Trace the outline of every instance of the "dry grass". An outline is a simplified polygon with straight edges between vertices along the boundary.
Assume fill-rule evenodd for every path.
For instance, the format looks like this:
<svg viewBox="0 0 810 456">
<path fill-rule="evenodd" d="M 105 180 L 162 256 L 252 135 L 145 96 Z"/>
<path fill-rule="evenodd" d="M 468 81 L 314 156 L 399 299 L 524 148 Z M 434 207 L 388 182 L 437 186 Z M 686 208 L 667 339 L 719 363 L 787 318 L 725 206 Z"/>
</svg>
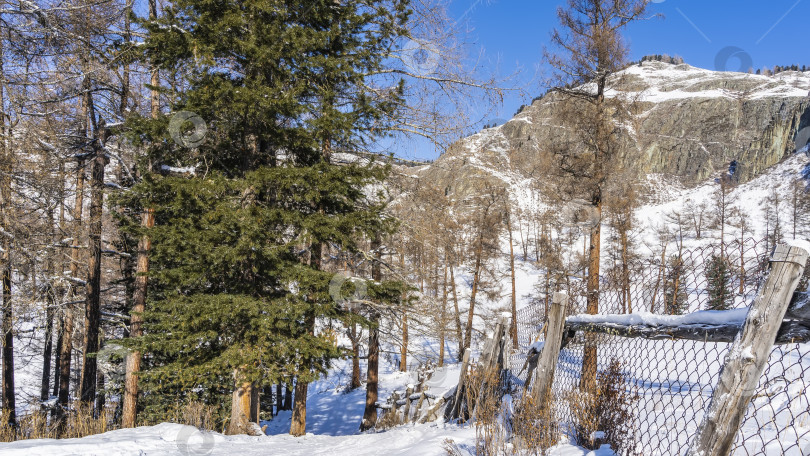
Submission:
<svg viewBox="0 0 810 456">
<path fill-rule="evenodd" d="M 99 434 L 119 428 L 118 423 L 114 423 L 110 418 L 114 414 L 113 409 L 117 404 L 113 403 L 97 416 L 93 416 L 91 406 L 75 402 L 66 416 L 62 427 L 48 412 L 38 411 L 20 417 L 16 426 L 9 425 L 9 414 L 5 411 L 0 414 L 0 442 L 9 442 L 17 440 L 48 438 L 79 438 L 91 435 Z M 171 410 L 172 421 L 196 427 L 200 429 L 222 431 L 223 425 L 217 421 L 216 407 L 197 402 L 190 402 L 185 404 L 179 404 Z"/>
<path fill-rule="evenodd" d="M 632 412 L 633 405 L 639 397 L 628 388 L 629 383 L 626 374 L 622 372 L 622 365 L 617 359 L 613 357 L 607 369 L 598 373 L 595 391 L 579 390 L 571 391 L 566 397 L 567 401 L 575 422 L 575 439 L 577 444 L 589 449 L 596 449 L 603 443 L 610 444 L 613 451 L 619 454 L 626 454 L 632 451 L 634 440 L 635 418 Z M 596 433 L 601 431 L 605 438 L 596 438 Z"/>
<path fill-rule="evenodd" d="M 108 411 L 104 410 L 97 416 L 93 416 L 92 409 L 89 405 L 84 405 L 76 402 L 73 407 L 65 416 L 65 421 L 61 427 L 46 411 L 38 411 L 27 414 L 19 418 L 16 426 L 12 426 L 9 422 L 9 416 L 7 412 L 0 413 L 0 441 L 7 442 L 18 440 L 49 438 L 78 438 L 106 432 L 115 428 L 108 418 Z"/>
<path fill-rule="evenodd" d="M 542 455 L 559 441 L 560 432 L 556 420 L 554 399 L 551 395 L 537 404 L 529 392 L 519 399 L 504 398 L 500 376 L 497 371 L 485 372 L 478 370 L 470 376 L 466 393 L 468 404 L 475 404 L 474 411 L 470 417 L 476 430 L 475 454 L 485 456 L 518 455 Z M 451 448 L 445 450 L 451 455 Z"/>
</svg>

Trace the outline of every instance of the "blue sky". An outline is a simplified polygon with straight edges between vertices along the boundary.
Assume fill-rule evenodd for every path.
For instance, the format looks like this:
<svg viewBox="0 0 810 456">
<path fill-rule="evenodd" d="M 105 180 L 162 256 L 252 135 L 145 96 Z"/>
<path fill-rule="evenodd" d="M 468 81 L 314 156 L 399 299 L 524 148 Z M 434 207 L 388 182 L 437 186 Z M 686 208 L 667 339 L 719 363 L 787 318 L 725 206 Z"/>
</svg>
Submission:
<svg viewBox="0 0 810 456">
<path fill-rule="evenodd" d="M 651 4 L 651 12 L 660 13 L 665 17 L 634 24 L 627 29 L 625 35 L 631 50 L 631 59 L 636 60 L 647 54 L 681 55 L 690 65 L 717 70 L 717 56 L 726 49 L 725 69 L 735 71 L 739 69 L 742 61 L 749 60 L 754 68 L 794 64 L 810 66 L 810 0 L 752 0 L 742 1 L 720 0 L 661 0 Z M 549 33 L 557 24 L 555 10 L 565 2 L 561 0 L 452 0 L 448 7 L 451 17 L 460 22 L 473 51 L 483 50 L 488 62 L 501 74 L 506 75 L 520 69 L 519 83 L 526 90 L 527 96 L 507 95 L 503 104 L 490 118 L 510 119 L 519 106 L 545 90 L 541 82 L 544 69 L 541 64 L 543 45 L 548 43 Z M 397 154 L 409 158 L 434 159 L 439 153 L 428 144 L 420 141 L 398 147 Z"/>
</svg>

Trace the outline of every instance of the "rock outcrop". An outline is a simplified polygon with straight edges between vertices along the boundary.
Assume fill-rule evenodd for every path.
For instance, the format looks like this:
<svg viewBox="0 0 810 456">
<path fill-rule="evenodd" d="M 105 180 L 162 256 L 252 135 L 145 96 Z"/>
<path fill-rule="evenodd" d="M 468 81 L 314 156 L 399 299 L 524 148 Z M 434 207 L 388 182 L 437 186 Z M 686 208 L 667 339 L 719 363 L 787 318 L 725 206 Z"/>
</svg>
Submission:
<svg viewBox="0 0 810 456">
<path fill-rule="evenodd" d="M 794 141 L 801 130 L 810 126 L 810 73 L 784 72 L 770 76 L 702 70 L 685 64 L 676 65 L 654 61 L 631 66 L 616 76 L 615 87 L 607 95 L 635 100 L 630 120 L 620 125 L 623 145 L 619 159 L 625 167 L 634 167 L 642 173 L 666 175 L 686 186 L 695 185 L 737 160 L 736 176 L 741 183 L 751 180 L 795 150 Z M 557 100 L 553 94 L 536 100 L 503 125 L 484 130 L 460 141 L 430 165 L 408 171 L 412 176 L 430 181 L 432 185 L 463 193 L 469 191 L 479 179 L 498 179 L 513 187 L 526 179 L 543 179 L 541 169 L 555 140 L 568 134 L 556 119 Z"/>
</svg>

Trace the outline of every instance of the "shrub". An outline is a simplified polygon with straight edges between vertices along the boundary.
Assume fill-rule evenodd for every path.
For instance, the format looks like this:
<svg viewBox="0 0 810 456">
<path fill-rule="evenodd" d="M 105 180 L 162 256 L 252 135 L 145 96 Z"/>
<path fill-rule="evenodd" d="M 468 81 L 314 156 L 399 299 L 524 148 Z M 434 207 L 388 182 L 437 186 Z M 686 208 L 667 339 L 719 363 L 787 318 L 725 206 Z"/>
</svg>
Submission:
<svg viewBox="0 0 810 456">
<path fill-rule="evenodd" d="M 616 358 L 612 358 L 607 369 L 599 372 L 597 376 L 597 383 L 594 391 L 580 390 L 573 390 L 566 398 L 574 420 L 574 428 L 576 444 L 588 449 L 597 449 L 603 443 L 608 443 L 617 454 L 627 454 L 633 447 L 634 441 L 635 418 L 632 411 L 633 404 L 638 400 L 638 396 L 628 388 L 629 383 L 627 375 L 622 370 L 622 365 Z M 596 438 L 596 433 L 602 431 L 604 438 Z"/>
</svg>

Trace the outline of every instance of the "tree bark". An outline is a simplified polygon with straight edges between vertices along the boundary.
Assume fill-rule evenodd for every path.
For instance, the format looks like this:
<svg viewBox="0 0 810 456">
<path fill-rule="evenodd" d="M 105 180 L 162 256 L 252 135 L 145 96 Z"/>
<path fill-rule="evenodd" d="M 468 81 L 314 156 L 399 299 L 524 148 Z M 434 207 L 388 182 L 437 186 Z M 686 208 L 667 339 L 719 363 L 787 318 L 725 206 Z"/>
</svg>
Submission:
<svg viewBox="0 0 810 456">
<path fill-rule="evenodd" d="M 516 285 L 515 262 L 511 221 L 511 210 L 507 214 L 507 230 L 509 235 L 510 257 L 511 285 L 511 309 L 512 315 L 510 327 L 510 333 L 513 343 L 513 348 L 518 348 L 518 335 L 516 317 L 517 312 L 516 305 Z"/>
<path fill-rule="evenodd" d="M 303 436 L 306 432 L 306 406 L 308 391 L 308 382 L 303 381 L 299 377 L 295 384 L 293 407 L 293 412 L 291 422 L 290 434 L 294 436 Z M 323 243 L 316 243 L 311 246 L 310 266 L 317 270 L 321 270 L 322 266 L 323 247 Z M 315 325 L 315 321 L 314 314 L 310 313 L 307 317 L 306 325 L 309 332 L 314 335 Z"/>
<path fill-rule="evenodd" d="M 378 399 L 378 392 L 379 346 L 379 329 L 380 317 L 379 312 L 372 308 L 370 311 L 370 320 L 368 350 L 368 359 L 365 408 L 363 418 L 360 425 L 360 431 L 366 431 L 373 428 L 376 424 L 377 420 L 377 412 L 376 403 Z M 382 280 L 381 261 L 373 261 L 371 271 L 372 279 L 378 282 Z M 371 250 L 379 254 L 381 243 L 380 235 L 376 234 L 371 245 Z"/>
<path fill-rule="evenodd" d="M 48 290 L 48 306 L 46 310 L 46 325 L 43 355 L 43 368 L 41 382 L 40 401 L 48 401 L 50 394 L 50 383 L 51 365 L 53 345 L 52 341 L 53 337 L 54 315 L 54 308 L 55 302 L 53 295 L 53 290 Z"/>
<path fill-rule="evenodd" d="M 60 430 L 64 424 L 64 414 L 68 406 L 71 375 L 71 366 L 73 346 L 73 331 L 75 314 L 74 305 L 69 303 L 64 310 L 62 338 L 63 338 L 60 354 L 61 361 L 59 379 L 58 404 L 57 411 Z M 80 243 L 83 208 L 85 173 L 85 161 L 80 157 L 77 161 L 76 180 L 76 191 L 74 200 L 73 219 L 73 239 L 71 253 L 70 273 L 72 278 L 77 278 L 79 272 L 80 258 Z M 68 300 L 76 297 L 75 288 L 72 287 Z M 86 135 L 83 126 L 81 134 Z"/>
<path fill-rule="evenodd" d="M 598 221 L 591 229 L 588 257 L 587 298 L 587 304 L 586 313 L 594 315 L 598 313 L 599 295 L 600 256 L 601 238 L 601 200 L 598 196 L 594 199 L 595 203 L 594 205 L 598 214 Z M 597 365 L 597 353 L 596 336 L 592 334 L 586 334 L 584 349 L 581 386 L 586 391 L 594 391 L 596 383 Z"/>
<path fill-rule="evenodd" d="M 480 276 L 480 272 L 482 264 L 483 246 L 483 232 L 479 232 L 478 241 L 475 252 L 475 265 L 472 288 L 468 313 L 467 324 L 465 328 L 464 348 L 470 348 L 471 345 L 472 329 L 476 296 L 478 291 Z"/>
<path fill-rule="evenodd" d="M 133 297 L 133 306 L 130 317 L 131 324 L 130 337 L 136 338 L 142 336 L 143 332 L 142 326 L 148 289 L 149 255 L 151 250 L 151 239 L 145 233 L 139 241 L 136 265 L 136 274 Z M 137 373 L 140 369 L 142 355 L 139 351 L 135 350 L 127 355 L 122 420 L 122 427 L 126 428 L 135 426 L 137 415 L 138 389 L 138 380 Z M 154 66 L 151 70 L 151 86 L 154 88 L 150 90 L 151 115 L 153 119 L 157 119 L 160 113 L 159 94 L 156 88 L 159 84 L 159 72 Z M 148 230 L 155 226 L 155 216 L 153 208 L 145 208 L 140 225 Z M 157 19 L 157 5 L 156 0 L 149 0 L 149 16 L 151 20 Z M 126 103 L 124 98 L 121 103 Z M 131 3 L 128 4 L 131 9 Z"/>
<path fill-rule="evenodd" d="M 448 268 L 446 264 L 443 268 L 442 301 L 441 316 L 441 322 L 439 336 L 439 341 L 440 345 L 439 350 L 439 354 L 438 367 L 442 367 L 444 363 L 446 339 L 447 322 L 448 286 Z"/>
<path fill-rule="evenodd" d="M 283 409 L 288 411 L 292 410 L 293 397 L 292 392 L 293 390 L 294 380 L 291 378 L 289 382 L 285 384 L 285 392 L 284 396 Z"/>
<path fill-rule="evenodd" d="M 91 199 L 89 213 L 89 246 L 88 275 L 85 302 L 85 321 L 84 344 L 80 393 L 80 401 L 92 405 L 95 401 L 97 373 L 97 361 L 95 356 L 99 349 L 100 319 L 100 302 L 102 233 L 104 189 L 104 173 L 107 160 L 103 152 L 102 138 L 97 128 L 93 127 L 93 155 L 91 175 Z M 94 111 L 89 87 L 86 95 L 91 122 L 94 122 Z"/>
<path fill-rule="evenodd" d="M 131 315 L 130 337 L 137 338 L 143 335 L 142 327 L 148 288 L 149 254 L 151 247 L 151 240 L 148 235 L 144 235 L 139 241 L 138 247 L 133 304 Z M 142 354 L 137 349 L 127 354 L 123 404 L 122 427 L 126 428 L 135 427 L 137 414 L 138 382 L 137 374 L 140 370 Z M 141 225 L 148 229 L 155 225 L 155 216 L 153 208 L 146 208 L 142 216 Z"/>
<path fill-rule="evenodd" d="M 232 407 L 230 419 L 226 434 L 231 435 L 247 434 L 252 435 L 257 433 L 253 431 L 258 427 L 258 416 L 259 388 L 249 382 L 244 382 L 235 388 L 232 394 Z M 234 372 L 235 379 L 238 378 L 238 372 Z M 255 428 L 251 423 L 256 423 Z"/>
<path fill-rule="evenodd" d="M 453 297 L 457 341 L 459 345 L 458 356 L 459 362 L 463 356 L 463 336 L 460 313 L 457 296 L 456 283 L 454 277 L 454 268 L 452 262 L 449 266 L 450 272 L 450 284 Z"/>
<path fill-rule="evenodd" d="M 13 346 L 13 310 L 11 282 L 12 276 L 11 202 L 11 176 L 13 171 L 12 158 L 12 147 L 9 143 L 11 137 L 5 110 L 5 91 L 6 85 L 4 69 L 4 52 L 0 41 L 0 108 L 1 112 L 0 127 L 0 156 L 3 160 L 0 164 L 0 227 L 4 232 L 0 234 L 3 251 L 0 255 L 0 286 L 2 292 L 2 408 L 9 413 L 9 424 L 16 425 L 16 411 Z"/>
<path fill-rule="evenodd" d="M 359 336 L 357 332 L 357 327 L 356 323 L 352 323 L 350 336 L 352 345 L 352 372 L 351 389 L 355 389 L 361 386 L 361 378 L 359 356 L 360 349 Z"/>
</svg>

